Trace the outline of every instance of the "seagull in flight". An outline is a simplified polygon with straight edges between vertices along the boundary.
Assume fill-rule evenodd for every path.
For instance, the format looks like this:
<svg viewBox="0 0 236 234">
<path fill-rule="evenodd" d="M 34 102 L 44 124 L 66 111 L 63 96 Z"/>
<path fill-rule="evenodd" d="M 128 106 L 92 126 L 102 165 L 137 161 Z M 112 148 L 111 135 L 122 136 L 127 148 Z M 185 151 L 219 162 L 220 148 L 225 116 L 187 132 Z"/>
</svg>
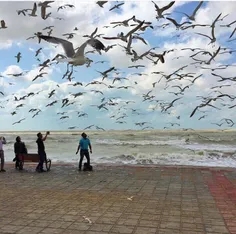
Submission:
<svg viewBox="0 0 236 234">
<path fill-rule="evenodd" d="M 97 39 L 91 38 L 83 43 L 75 53 L 75 51 L 72 43 L 66 40 L 60 38 L 43 35 L 39 35 L 39 39 L 40 38 L 46 41 L 56 44 L 61 44 L 64 50 L 66 55 L 69 58 L 64 59 L 58 58 L 55 59 L 59 62 L 69 62 L 67 63 L 72 64 L 75 66 L 79 66 L 89 62 L 90 60 L 84 56 L 84 50 L 85 48 L 88 44 L 93 47 L 100 53 L 101 53 L 100 50 L 105 50 L 105 47 L 103 43 Z"/>
</svg>

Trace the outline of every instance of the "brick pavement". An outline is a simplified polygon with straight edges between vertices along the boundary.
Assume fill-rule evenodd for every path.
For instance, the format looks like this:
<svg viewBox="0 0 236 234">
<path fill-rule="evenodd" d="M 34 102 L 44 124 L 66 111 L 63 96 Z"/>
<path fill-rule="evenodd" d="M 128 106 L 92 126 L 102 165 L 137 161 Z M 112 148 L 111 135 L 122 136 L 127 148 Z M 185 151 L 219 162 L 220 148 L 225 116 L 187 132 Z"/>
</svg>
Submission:
<svg viewBox="0 0 236 234">
<path fill-rule="evenodd" d="M 13 164 L 7 164 L 7 173 L 0 173 L 0 234 L 13 233 L 32 234 L 36 233 L 95 234 L 117 233 L 128 234 L 158 234 L 167 233 L 200 234 L 207 233 L 211 234 L 229 233 L 236 234 L 236 169 L 230 169 L 186 167 L 134 167 L 122 166 L 118 167 L 96 166 L 94 172 L 78 172 L 76 167 L 72 165 L 52 165 L 51 172 L 39 173 L 34 172 L 35 165 L 25 165 L 25 170 L 21 172 L 15 170 Z"/>
</svg>

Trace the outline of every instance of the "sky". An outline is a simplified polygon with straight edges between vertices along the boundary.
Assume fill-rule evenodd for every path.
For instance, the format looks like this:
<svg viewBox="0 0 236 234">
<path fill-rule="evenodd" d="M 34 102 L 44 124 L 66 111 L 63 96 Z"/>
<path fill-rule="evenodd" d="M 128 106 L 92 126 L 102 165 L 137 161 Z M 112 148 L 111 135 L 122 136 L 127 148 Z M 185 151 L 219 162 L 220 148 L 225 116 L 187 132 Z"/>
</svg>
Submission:
<svg viewBox="0 0 236 234">
<path fill-rule="evenodd" d="M 191 15 L 199 3 L 198 1 L 176 1 L 173 6 L 164 12 L 164 18 L 157 19 L 154 3 L 150 1 L 109 1 L 101 7 L 94 1 L 55 1 L 46 8 L 46 13 L 51 13 L 47 19 L 41 18 L 41 7 L 37 6 L 36 17 L 29 16 L 30 10 L 25 15 L 16 13 L 20 9 L 33 9 L 34 2 L 28 1 L 0 1 L 0 20 L 4 20 L 6 28 L 0 28 L 0 114 L 1 118 L 0 131 L 21 131 L 85 129 L 91 125 L 91 130 L 162 129 L 230 129 L 235 127 L 234 120 L 236 125 L 235 97 L 236 51 L 236 34 L 229 38 L 235 29 L 236 23 L 228 25 L 235 20 L 236 2 L 210 1 L 204 2 L 196 13 L 194 21 L 187 18 L 183 13 Z M 97 38 L 106 46 L 115 45 L 107 51 L 88 53 L 84 55 L 93 61 L 90 65 L 74 66 L 69 66 L 69 72 L 73 68 L 72 80 L 62 76 L 67 72 L 67 63 L 58 62 L 52 59 L 58 54 L 66 55 L 61 45 L 53 44 L 43 40 L 39 43 L 38 38 L 33 34 L 40 32 L 47 36 L 50 30 L 44 27 L 52 26 L 51 36 L 65 39 L 71 41 L 75 49 L 88 39 L 83 35 L 89 35 L 97 28 L 97 34 L 104 34 Z M 120 39 L 107 40 L 102 37 L 116 37 L 118 33 L 127 33 L 138 24 L 131 19 L 128 27 L 110 23 L 129 19 L 134 17 L 139 20 L 152 23 L 144 30 L 136 31 L 143 40 L 133 38 L 131 48 L 139 56 L 149 50 L 156 54 L 164 54 L 165 63 L 162 63 L 150 54 L 133 62 L 134 53 L 130 55 L 122 48 L 128 44 Z M 212 24 L 220 13 L 219 20 L 215 23 L 214 32 L 216 41 L 211 43 L 210 39 L 197 33 L 205 34 L 211 37 Z M 174 19 L 179 23 L 189 22 L 178 29 L 168 18 Z M 105 78 L 99 73 L 107 70 L 112 67 L 116 67 Z M 171 2 L 165 1 L 154 1 L 161 8 Z M 40 71 L 42 63 L 50 58 L 49 66 Z M 125 3 L 117 9 L 109 10 L 114 6 L 120 3 Z M 67 97 L 69 105 L 63 107 L 62 102 Z M 67 39 L 66 33 L 74 33 L 72 39 Z M 87 45 L 84 52 L 93 51 L 92 47 Z M 198 105 L 200 106 L 191 118 L 190 115 Z M 41 73 L 45 74 L 33 81 L 36 75 Z M 198 25 L 185 30 L 183 26 Z M 21 52 L 20 62 L 15 56 Z M 135 65 L 141 65 L 144 67 L 128 68 Z M 80 92 L 81 96 L 75 97 L 72 95 Z M 202 106 L 210 99 L 209 106 Z M 89 84 L 92 82 L 103 82 L 99 84 Z M 214 59 L 207 63 L 216 52 Z M 222 80 L 220 76 L 231 79 Z M 81 85 L 72 86 L 79 81 Z M 65 6 L 72 3 L 74 7 Z M 37 56 L 36 51 L 42 48 Z M 53 96 L 48 95 L 54 90 Z M 55 101 L 52 106 L 47 105 Z M 60 5 L 65 7 L 59 10 Z M 179 93 L 185 87 L 184 91 Z"/>
</svg>

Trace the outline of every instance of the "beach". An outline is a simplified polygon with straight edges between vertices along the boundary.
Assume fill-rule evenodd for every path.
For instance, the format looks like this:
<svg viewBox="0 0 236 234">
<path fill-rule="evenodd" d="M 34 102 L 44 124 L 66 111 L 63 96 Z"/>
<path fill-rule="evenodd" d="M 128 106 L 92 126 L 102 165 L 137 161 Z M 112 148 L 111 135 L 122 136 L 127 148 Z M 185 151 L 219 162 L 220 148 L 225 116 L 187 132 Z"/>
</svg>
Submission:
<svg viewBox="0 0 236 234">
<path fill-rule="evenodd" d="M 218 167 L 236 167 L 236 135 L 234 129 L 225 131 L 219 130 L 156 130 L 137 131 L 133 130 L 119 131 L 86 131 L 93 147 L 93 153 L 91 157 L 92 162 L 97 164 L 104 163 L 111 165 L 176 165 Z M 80 157 L 75 154 L 83 130 L 79 131 L 52 131 L 45 142 L 46 151 L 49 158 L 51 158 L 53 163 L 77 163 Z M 20 136 L 25 143 L 29 153 L 37 153 L 36 136 L 37 132 L 24 131 L 26 132 L 1 132 L 1 135 L 4 135 L 7 141 L 7 145 L 4 145 L 5 155 L 5 160 L 10 163 L 14 157 L 13 147 L 16 136 Z M 42 131 L 43 135 L 47 132 Z"/>
<path fill-rule="evenodd" d="M 122 166 L 94 165 L 94 171 L 90 172 L 78 171 L 76 164 L 52 164 L 50 172 L 38 173 L 34 172 L 36 164 L 26 163 L 22 172 L 15 170 L 13 163 L 6 163 L 6 173 L 0 173 L 0 202 L 1 206 L 0 213 L 1 224 L 0 233 L 17 233 L 28 234 L 44 233 L 48 234 L 55 233 L 71 234 L 73 233 L 86 234 L 129 233 L 136 234 L 161 233 L 184 233 L 188 234 L 201 233 L 236 233 L 236 172 L 234 168 L 191 167 L 181 166 Z"/>
</svg>

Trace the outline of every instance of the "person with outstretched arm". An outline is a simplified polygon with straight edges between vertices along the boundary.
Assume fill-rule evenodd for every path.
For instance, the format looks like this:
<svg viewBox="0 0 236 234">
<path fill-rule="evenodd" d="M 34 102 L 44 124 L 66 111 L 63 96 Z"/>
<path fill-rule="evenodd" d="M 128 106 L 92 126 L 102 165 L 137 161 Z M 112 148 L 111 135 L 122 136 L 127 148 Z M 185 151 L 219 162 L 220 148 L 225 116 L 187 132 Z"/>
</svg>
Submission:
<svg viewBox="0 0 236 234">
<path fill-rule="evenodd" d="M 91 154 L 92 152 L 92 147 L 90 141 L 87 137 L 87 134 L 83 132 L 81 135 L 82 137 L 80 140 L 76 154 L 78 154 L 78 153 L 80 149 L 80 157 L 79 166 L 79 170 L 80 172 L 82 167 L 82 163 L 84 156 L 85 156 L 87 160 L 87 165 L 89 168 L 90 164 L 90 157 L 88 149 L 89 146 L 90 152 Z"/>
<path fill-rule="evenodd" d="M 37 135 L 38 139 L 37 138 L 36 142 L 38 146 L 38 152 L 40 159 L 38 164 L 36 168 L 36 171 L 39 172 L 45 172 L 45 170 L 43 168 L 43 164 L 46 158 L 46 154 L 45 149 L 44 142 L 47 138 L 47 137 L 49 134 L 49 132 L 47 132 L 44 138 L 42 134 L 40 131 Z"/>
</svg>

